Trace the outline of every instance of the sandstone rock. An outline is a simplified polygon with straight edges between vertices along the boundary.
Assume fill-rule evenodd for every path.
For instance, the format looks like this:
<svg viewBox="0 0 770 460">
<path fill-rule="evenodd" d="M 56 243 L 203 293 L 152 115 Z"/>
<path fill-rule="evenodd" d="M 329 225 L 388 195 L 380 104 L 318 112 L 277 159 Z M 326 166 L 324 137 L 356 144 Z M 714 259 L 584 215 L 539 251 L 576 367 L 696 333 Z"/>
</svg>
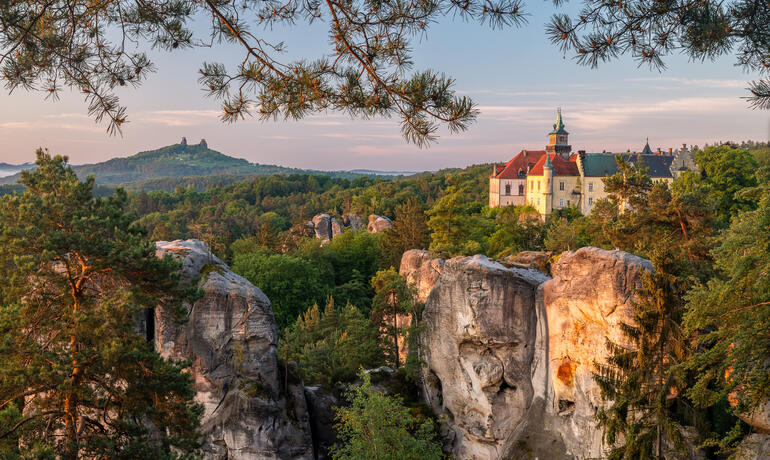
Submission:
<svg viewBox="0 0 770 460">
<path fill-rule="evenodd" d="M 512 434 L 524 424 L 533 398 L 532 369 L 547 365 L 536 357 L 545 355 L 544 329 L 538 334 L 538 316 L 535 310 L 536 287 L 548 278 L 538 271 L 516 268 L 507 268 L 482 256 L 452 258 L 446 262 L 436 284 L 428 298 L 423 315 L 425 330 L 421 340 L 421 352 L 425 365 L 422 371 L 426 399 L 437 414 L 446 417 L 448 448 L 455 458 L 493 459 L 502 457 Z"/>
<path fill-rule="evenodd" d="M 337 236 L 341 234 L 345 231 L 345 229 L 335 218 L 331 218 L 331 230 L 332 238 Z"/>
<path fill-rule="evenodd" d="M 739 418 L 751 426 L 757 431 L 767 434 L 770 434 L 770 402 L 766 402 L 747 414 L 743 414 L 739 415 Z"/>
<path fill-rule="evenodd" d="M 364 228 L 364 221 L 362 217 L 358 215 L 354 214 L 348 214 L 343 216 L 343 225 L 350 228 L 354 230 Z"/>
<path fill-rule="evenodd" d="M 367 227 L 367 231 L 371 233 L 377 233 L 381 232 L 387 228 L 392 227 L 392 222 L 389 218 L 372 214 L 368 217 L 369 221 Z"/>
<path fill-rule="evenodd" d="M 422 303 L 426 302 L 429 294 L 438 280 L 444 265 L 444 260 L 440 258 L 435 257 L 430 251 L 414 249 L 405 252 L 402 257 L 399 272 L 406 280 L 408 284 L 412 284 L 416 287 L 418 296 L 417 300 Z"/>
<path fill-rule="evenodd" d="M 631 322 L 631 303 L 633 290 L 640 285 L 642 273 L 653 268 L 649 261 L 621 251 L 610 251 L 589 247 L 573 252 L 564 252 L 551 268 L 553 279 L 544 283 L 541 289 L 548 325 L 548 344 L 549 382 L 546 408 L 548 413 L 554 416 L 554 429 L 559 432 L 569 452 L 577 458 L 602 457 L 602 433 L 596 426 L 595 413 L 602 404 L 600 391 L 593 378 L 594 362 L 603 363 L 607 359 L 606 339 L 619 343 L 626 343 L 619 326 L 621 322 Z"/>
<path fill-rule="evenodd" d="M 336 416 L 335 407 L 339 405 L 340 401 L 333 391 L 321 386 L 305 387 L 305 394 L 308 405 L 312 430 L 314 434 L 313 441 L 317 460 L 331 459 L 330 450 L 338 440 L 334 426 L 336 422 Z"/>
<path fill-rule="evenodd" d="M 730 457 L 734 460 L 765 460 L 770 458 L 770 435 L 758 433 L 754 433 L 747 436 L 743 439 L 733 457 Z"/>
<path fill-rule="evenodd" d="M 314 225 L 315 237 L 324 241 L 328 241 L 333 238 L 332 221 L 332 217 L 328 214 L 320 214 L 313 217 L 312 221 Z"/>
<path fill-rule="evenodd" d="M 270 302 L 260 290 L 232 271 L 208 249 L 205 243 L 197 240 L 161 242 L 156 243 L 158 257 L 170 254 L 182 261 L 182 279 L 188 281 L 198 277 L 204 296 L 189 307 L 188 321 L 180 326 L 167 316 L 162 307 L 157 308 L 154 317 L 155 345 L 160 354 L 167 358 L 192 360 L 191 372 L 197 401 L 205 407 L 201 431 L 204 437 L 203 453 L 207 460 L 216 460 L 313 458 L 311 432 L 303 390 L 299 385 L 281 389 L 276 349 L 277 330 Z"/>
<path fill-rule="evenodd" d="M 523 251 L 506 257 L 504 261 L 507 263 L 519 265 L 528 268 L 533 268 L 541 271 L 545 273 L 549 273 L 549 261 L 553 254 L 551 251 Z"/>
</svg>

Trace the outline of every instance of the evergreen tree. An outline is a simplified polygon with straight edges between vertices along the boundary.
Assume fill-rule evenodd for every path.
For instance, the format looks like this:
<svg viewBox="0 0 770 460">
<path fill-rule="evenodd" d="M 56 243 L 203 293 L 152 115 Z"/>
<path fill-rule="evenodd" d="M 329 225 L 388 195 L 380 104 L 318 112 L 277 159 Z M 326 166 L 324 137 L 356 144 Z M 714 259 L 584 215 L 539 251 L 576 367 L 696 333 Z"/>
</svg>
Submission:
<svg viewBox="0 0 770 460">
<path fill-rule="evenodd" d="M 381 270 L 373 277 L 371 283 L 375 290 L 375 295 L 372 301 L 372 307 L 371 316 L 373 323 L 379 327 L 389 339 L 385 342 L 386 356 L 394 369 L 398 369 L 402 358 L 399 354 L 399 339 L 407 340 L 406 336 L 410 326 L 404 324 L 404 316 L 409 315 L 412 319 L 416 318 L 416 312 L 414 298 L 416 297 L 413 289 L 408 286 L 405 279 L 391 267 L 387 270 Z"/>
<path fill-rule="evenodd" d="M 383 241 L 383 267 L 399 267 L 402 255 L 406 251 L 412 249 L 425 249 L 429 243 L 429 231 L 424 209 L 414 197 L 410 197 L 401 205 L 396 208 L 395 219 L 392 227 L 385 230 L 385 237 Z"/>
<path fill-rule="evenodd" d="M 685 324 L 689 333 L 696 337 L 697 352 L 688 361 L 687 366 L 696 376 L 695 383 L 687 392 L 700 407 L 715 407 L 730 400 L 736 414 L 749 414 L 770 399 L 770 370 L 767 365 L 767 359 L 770 354 L 770 256 L 770 192 L 766 191 L 758 209 L 741 213 L 734 218 L 730 227 L 719 238 L 719 242 L 713 251 L 719 274 L 708 282 L 698 286 L 687 296 L 688 311 L 685 316 Z M 723 446 L 733 440 L 728 435 L 722 442 Z"/>
<path fill-rule="evenodd" d="M 0 201 L 0 418 L 0 456 L 7 458 L 113 458 L 117 459 L 190 457 L 197 447 L 197 428 L 202 408 L 194 404 L 190 376 L 183 372 L 183 364 L 164 360 L 154 351 L 151 341 L 135 332 L 138 318 L 149 309 L 161 304 L 171 312 L 181 313 L 181 294 L 175 274 L 180 265 L 169 258 L 156 259 L 154 245 L 143 239 L 144 233 L 132 223 L 134 217 L 124 212 L 126 194 L 120 189 L 107 198 L 94 198 L 92 177 L 82 183 L 66 164 L 67 158 L 37 151 L 37 169 L 23 172 L 21 181 L 27 188 L 23 195 L 5 196 Z"/>
<path fill-rule="evenodd" d="M 670 270 L 675 269 L 666 262 L 672 255 L 658 252 L 653 259 L 655 272 L 644 275 L 641 288 L 637 291 L 638 299 L 633 302 L 632 322 L 620 324 L 626 343 L 607 343 L 610 354 L 607 364 L 598 364 L 595 378 L 608 405 L 597 412 L 597 420 L 605 431 L 605 442 L 610 448 L 610 460 L 663 458 L 662 444 L 669 442 L 677 449 L 684 448 L 677 411 L 685 381 L 677 366 L 687 358 L 688 350 L 687 336 L 681 326 L 681 319 L 684 309 L 682 300 L 686 287 Z"/>
<path fill-rule="evenodd" d="M 380 331 L 357 308 L 349 304 L 341 309 L 335 307 L 331 297 L 322 312 L 316 304 L 297 318 L 296 322 L 288 328 L 279 343 L 279 356 L 285 362 L 296 365 L 300 375 L 307 384 L 316 383 L 329 385 L 353 380 L 361 367 L 374 368 L 383 364 L 384 358 L 379 341 Z"/>
<path fill-rule="evenodd" d="M 428 212 L 429 218 L 428 224 L 432 231 L 430 249 L 438 254 L 445 255 L 473 254 L 485 252 L 484 247 L 487 236 L 493 231 L 493 224 L 490 219 L 481 214 L 483 207 L 482 203 L 470 197 L 467 183 L 459 183 L 459 177 L 452 178 L 453 185 L 448 186 L 444 194 Z"/>
<path fill-rule="evenodd" d="M 408 408 L 404 407 L 400 398 L 382 394 L 373 387 L 369 374 L 361 372 L 362 385 L 350 387 L 347 400 L 350 404 L 337 409 L 338 435 L 342 444 L 331 454 L 334 460 L 357 460 L 361 459 L 380 460 L 438 460 L 444 458 L 440 444 L 436 438 L 435 429 L 432 422 L 418 415 L 413 415 Z"/>
</svg>

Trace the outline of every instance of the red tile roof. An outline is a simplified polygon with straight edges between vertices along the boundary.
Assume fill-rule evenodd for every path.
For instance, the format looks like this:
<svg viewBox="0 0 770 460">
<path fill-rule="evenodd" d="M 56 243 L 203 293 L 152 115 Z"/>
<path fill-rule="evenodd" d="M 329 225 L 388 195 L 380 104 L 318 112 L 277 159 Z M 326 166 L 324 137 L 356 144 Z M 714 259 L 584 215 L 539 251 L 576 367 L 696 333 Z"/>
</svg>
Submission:
<svg viewBox="0 0 770 460">
<path fill-rule="evenodd" d="M 526 176 L 528 172 L 538 161 L 542 157 L 543 159 L 546 152 L 545 150 L 523 150 L 505 164 L 497 167 L 495 175 L 490 177 L 501 179 L 518 179 L 520 169 L 523 173 L 522 177 Z"/>
<path fill-rule="evenodd" d="M 553 172 L 554 176 L 578 176 L 579 173 L 576 162 L 571 159 L 569 160 L 564 160 L 557 154 L 550 154 L 551 162 L 553 166 Z M 528 175 L 533 175 L 538 176 L 543 175 L 543 167 L 547 156 L 543 155 L 529 173 Z"/>
</svg>

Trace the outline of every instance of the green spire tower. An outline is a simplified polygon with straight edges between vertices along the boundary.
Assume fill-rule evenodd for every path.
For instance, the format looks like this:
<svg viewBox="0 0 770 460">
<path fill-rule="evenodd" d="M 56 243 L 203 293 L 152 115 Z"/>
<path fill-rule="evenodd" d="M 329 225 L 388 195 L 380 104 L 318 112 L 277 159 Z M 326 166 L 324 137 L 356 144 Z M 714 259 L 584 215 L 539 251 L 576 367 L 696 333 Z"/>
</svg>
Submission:
<svg viewBox="0 0 770 460">
<path fill-rule="evenodd" d="M 549 138 L 549 143 L 546 147 L 546 151 L 549 153 L 555 153 L 565 160 L 569 159 L 571 151 L 571 146 L 568 142 L 568 137 L 569 133 L 565 130 L 565 126 L 562 120 L 562 115 L 560 107 L 557 111 L 557 116 L 556 121 L 553 126 L 553 130 L 548 134 Z"/>
</svg>

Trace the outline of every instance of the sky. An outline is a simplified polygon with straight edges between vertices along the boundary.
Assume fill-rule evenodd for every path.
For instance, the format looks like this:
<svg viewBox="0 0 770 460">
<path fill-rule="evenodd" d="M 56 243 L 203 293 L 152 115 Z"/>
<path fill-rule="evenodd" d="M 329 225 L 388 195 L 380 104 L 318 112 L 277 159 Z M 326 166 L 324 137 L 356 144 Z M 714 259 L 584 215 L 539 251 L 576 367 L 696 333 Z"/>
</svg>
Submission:
<svg viewBox="0 0 770 460">
<path fill-rule="evenodd" d="M 528 23 L 521 27 L 496 30 L 449 17 L 431 26 L 426 38 L 413 43 L 415 70 L 430 68 L 455 77 L 457 94 L 470 96 L 482 113 L 468 131 L 453 135 L 441 130 L 439 142 L 422 150 L 401 138 L 398 119 L 353 120 L 338 113 L 321 113 L 299 121 L 263 121 L 248 119 L 232 124 L 220 123 L 218 102 L 206 97 L 198 82 L 198 70 L 203 61 L 239 62 L 243 51 L 234 45 L 166 53 L 150 52 L 158 70 L 141 87 L 120 92 L 121 102 L 128 106 L 128 121 L 121 136 L 108 136 L 105 125 L 97 124 L 86 115 L 86 106 L 79 93 L 64 91 L 59 102 L 46 101 L 41 93 L 17 91 L 12 94 L 0 91 L 0 162 L 21 163 L 34 160 L 34 151 L 41 146 L 53 153 L 69 155 L 72 164 L 94 163 L 176 143 L 184 136 L 193 144 L 204 138 L 212 149 L 257 163 L 326 170 L 364 169 L 418 171 L 506 161 L 521 149 L 543 149 L 559 106 L 574 150 L 601 151 L 641 150 L 647 137 L 653 150 L 731 140 L 768 140 L 770 136 L 770 112 L 749 109 L 745 100 L 747 81 L 757 77 L 734 66 L 735 56 L 726 56 L 715 62 L 691 62 L 680 54 L 667 59 L 667 69 L 662 72 L 639 66 L 628 56 L 594 69 L 583 67 L 548 41 L 544 27 L 554 10 L 549 2 L 528 2 Z M 328 51 L 328 36 L 324 24 L 263 32 L 265 37 L 286 41 L 289 59 L 298 56 L 313 58 Z"/>
</svg>

